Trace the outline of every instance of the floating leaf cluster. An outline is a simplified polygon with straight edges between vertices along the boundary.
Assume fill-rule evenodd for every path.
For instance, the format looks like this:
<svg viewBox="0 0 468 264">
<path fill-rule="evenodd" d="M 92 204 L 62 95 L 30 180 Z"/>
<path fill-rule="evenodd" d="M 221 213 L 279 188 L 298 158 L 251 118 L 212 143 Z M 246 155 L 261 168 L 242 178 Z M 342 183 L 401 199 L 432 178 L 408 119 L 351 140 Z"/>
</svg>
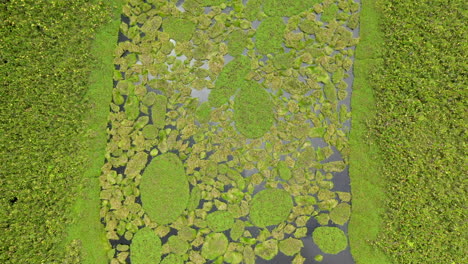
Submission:
<svg viewBox="0 0 468 264">
<path fill-rule="evenodd" d="M 321 13 L 330 8 L 332 1 L 298 1 L 282 10 L 275 3 L 282 1 L 247 1 L 246 6 L 240 1 L 202 1 L 130 0 L 122 9 L 129 22 L 121 25 L 121 33 L 129 39 L 119 43 L 115 53 L 116 80 L 109 124 L 109 141 L 101 181 L 102 217 L 106 227 L 108 239 L 114 244 L 119 243 L 109 254 L 112 263 L 119 263 L 139 247 L 133 240 L 143 230 L 150 230 L 162 241 L 159 258 L 146 261 L 150 263 L 255 263 L 256 257 L 271 261 L 280 251 L 291 258 L 292 263 L 303 263 L 305 259 L 300 252 L 308 232 L 307 224 L 315 218 L 325 226 L 331 221 L 344 226 L 349 218 L 350 193 L 334 190 L 334 175 L 346 171 L 349 153 L 347 120 L 351 117 L 349 110 L 342 101 L 350 97 L 346 83 L 352 64 L 353 48 L 357 41 L 346 25 L 357 10 L 350 7 L 354 1 L 334 3 L 338 8 L 335 13 L 327 11 L 326 21 L 321 20 Z M 193 95 L 205 92 L 205 100 Z"/>
</svg>

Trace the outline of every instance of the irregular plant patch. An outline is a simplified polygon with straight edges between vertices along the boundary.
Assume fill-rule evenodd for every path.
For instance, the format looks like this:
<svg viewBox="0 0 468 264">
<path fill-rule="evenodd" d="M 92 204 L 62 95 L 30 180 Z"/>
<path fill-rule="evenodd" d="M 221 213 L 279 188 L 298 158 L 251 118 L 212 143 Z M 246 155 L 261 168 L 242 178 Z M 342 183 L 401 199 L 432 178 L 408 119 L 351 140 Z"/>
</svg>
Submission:
<svg viewBox="0 0 468 264">
<path fill-rule="evenodd" d="M 313 240 L 324 253 L 329 254 L 336 254 L 346 249 L 347 245 L 348 245 L 347 238 L 343 231 L 338 228 L 334 227 L 321 226 L 315 229 L 313 233 Z"/>
</svg>

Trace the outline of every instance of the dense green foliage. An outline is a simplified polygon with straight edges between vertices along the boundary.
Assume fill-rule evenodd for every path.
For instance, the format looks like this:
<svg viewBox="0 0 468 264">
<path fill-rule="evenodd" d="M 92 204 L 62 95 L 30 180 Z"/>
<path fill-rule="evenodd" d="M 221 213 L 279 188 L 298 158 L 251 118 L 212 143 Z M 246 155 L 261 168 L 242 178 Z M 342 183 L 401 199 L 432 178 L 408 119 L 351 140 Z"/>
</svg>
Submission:
<svg viewBox="0 0 468 264">
<path fill-rule="evenodd" d="M 385 159 L 383 174 L 387 182 L 388 197 L 387 204 L 388 209 L 386 223 L 379 243 L 381 248 L 394 258 L 396 263 L 466 263 L 468 243 L 466 232 L 468 226 L 466 210 L 467 199 L 466 168 L 467 147 L 466 142 L 466 111 L 468 102 L 466 91 L 467 81 L 466 77 L 467 67 L 466 2 L 442 0 L 432 1 L 414 1 L 382 1 L 381 29 L 384 33 L 385 44 L 382 51 L 383 63 L 373 77 L 377 101 L 377 115 L 374 130 Z"/>
<path fill-rule="evenodd" d="M 250 220 L 256 225 L 262 227 L 279 224 L 287 218 L 293 206 L 293 202 L 290 194 L 283 190 L 279 189 L 268 189 L 260 192 L 255 195 L 252 201 L 251 208 L 250 216 Z"/>
<path fill-rule="evenodd" d="M 321 226 L 316 228 L 313 232 L 312 236 L 314 241 L 317 245 L 324 253 L 331 254 L 336 254 L 346 249 L 348 244 L 346 236 L 342 230 L 336 227 Z"/>
<path fill-rule="evenodd" d="M 274 112 L 273 110 L 274 106 L 267 91 L 256 82 L 246 81 L 245 86 L 240 91 L 239 95 L 236 96 L 234 103 L 234 119 L 236 123 L 236 128 L 244 135 L 249 138 L 258 138 L 262 136 L 272 127 L 274 119 Z"/>
<path fill-rule="evenodd" d="M 92 1 L 41 1 L 14 0 L 0 2 L 0 11 L 2 18 L 0 22 L 0 99 L 0 153 L 1 159 L 0 180 L 0 227 L 3 234 L 0 238 L 0 263 L 60 263 L 66 261 L 75 263 L 81 259 L 79 252 L 83 244 L 75 240 L 66 252 L 69 257 L 63 260 L 64 250 L 58 246 L 63 239 L 66 224 L 70 222 L 69 213 L 81 182 L 85 169 L 89 164 L 86 158 L 88 146 L 86 142 L 94 136 L 82 122 L 84 114 L 93 107 L 83 99 L 88 88 L 88 77 L 93 65 L 93 59 L 90 51 L 94 30 L 100 25 L 111 18 L 110 5 Z"/>
<path fill-rule="evenodd" d="M 132 263 L 135 264 L 159 263 L 161 259 L 161 240 L 152 229 L 148 228 L 144 228 L 139 230 L 134 235 L 130 249 L 130 258 Z"/>
<path fill-rule="evenodd" d="M 189 188 L 182 163 L 178 157 L 172 153 L 168 153 L 155 157 L 146 168 L 142 178 L 140 187 L 143 207 L 153 221 L 159 224 L 167 224 L 173 221 L 180 215 L 187 205 L 189 197 Z"/>
</svg>

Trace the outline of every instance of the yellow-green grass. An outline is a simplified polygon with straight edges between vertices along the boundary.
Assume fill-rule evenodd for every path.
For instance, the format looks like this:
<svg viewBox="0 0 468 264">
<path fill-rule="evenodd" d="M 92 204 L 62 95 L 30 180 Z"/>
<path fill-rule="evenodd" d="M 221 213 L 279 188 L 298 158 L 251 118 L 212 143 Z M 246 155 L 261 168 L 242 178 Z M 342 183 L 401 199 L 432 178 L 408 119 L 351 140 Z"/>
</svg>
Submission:
<svg viewBox="0 0 468 264">
<path fill-rule="evenodd" d="M 352 127 L 350 135 L 350 143 L 351 151 L 349 168 L 352 196 L 352 212 L 348 230 L 351 252 L 357 264 L 366 264 L 370 263 L 381 264 L 390 263 L 389 259 L 374 244 L 379 234 L 383 220 L 385 195 L 384 191 L 384 179 L 380 170 L 382 159 L 374 137 L 371 136 L 371 128 L 367 125 L 375 117 L 375 101 L 370 79 L 370 75 L 375 67 L 381 60 L 378 49 L 382 43 L 382 37 L 379 33 L 379 13 L 375 1 L 366 0 L 362 2 L 360 22 L 360 41 L 357 47 L 354 68 L 354 80 L 351 104 L 352 110 Z"/>
<path fill-rule="evenodd" d="M 100 221 L 100 201 L 99 197 L 100 189 L 99 179 L 100 169 L 104 163 L 105 149 L 107 138 L 106 129 L 109 111 L 109 106 L 112 96 L 113 80 L 113 53 L 117 42 L 118 30 L 120 23 L 120 16 L 123 0 L 111 0 L 110 4 L 112 11 L 112 16 L 107 23 L 100 28 L 95 37 L 91 52 L 95 58 L 95 64 L 89 78 L 89 88 L 85 97 L 91 106 L 85 118 L 88 135 L 83 139 L 87 148 L 83 150 L 87 159 L 86 169 L 83 175 L 82 183 L 79 187 L 77 199 L 73 207 L 72 216 L 73 222 L 67 227 L 67 237 L 63 242 L 64 246 L 75 240 L 81 241 L 81 263 L 86 264 L 107 263 L 107 252 L 111 247 L 105 235 L 104 228 Z"/>
</svg>

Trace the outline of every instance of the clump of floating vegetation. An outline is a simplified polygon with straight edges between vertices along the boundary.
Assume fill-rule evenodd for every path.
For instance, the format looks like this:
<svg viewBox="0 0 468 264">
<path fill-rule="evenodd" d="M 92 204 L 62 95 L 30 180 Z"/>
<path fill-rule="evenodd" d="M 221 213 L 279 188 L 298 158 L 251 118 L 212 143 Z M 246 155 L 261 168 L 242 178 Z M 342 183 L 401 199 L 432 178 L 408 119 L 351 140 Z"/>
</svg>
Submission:
<svg viewBox="0 0 468 264">
<path fill-rule="evenodd" d="M 346 249 L 347 245 L 348 245 L 347 238 L 343 231 L 338 228 L 334 227 L 321 226 L 316 228 L 313 232 L 313 240 L 322 251 L 327 254 L 337 254 L 342 251 Z"/>
<path fill-rule="evenodd" d="M 348 108 L 337 105 L 349 95 L 339 91 L 347 89 L 342 83 L 350 67 L 352 53 L 344 47 L 352 47 L 356 42 L 333 13 L 327 25 L 318 20 L 314 10 L 323 6 L 320 1 L 298 1 L 284 7 L 281 12 L 275 11 L 275 1 L 252 1 L 247 1 L 247 7 L 239 1 L 184 1 L 177 7 L 175 1 L 158 1 L 151 3 L 132 1 L 125 6 L 123 14 L 129 18 L 129 24 L 122 23 L 121 32 L 130 39 L 118 44 L 115 61 L 121 74 L 116 74 L 115 99 L 111 105 L 109 140 L 101 181 L 103 206 L 101 214 L 107 227 L 107 236 L 112 241 L 121 238 L 131 241 L 140 228 L 150 228 L 164 242 L 161 246 L 162 262 L 202 264 L 211 261 L 215 263 L 255 263 L 257 258 L 272 260 L 281 252 L 295 264 L 304 263 L 305 258 L 300 254 L 309 231 L 307 224 L 313 217 L 326 226 L 329 222 L 345 225 L 348 219 L 349 193 L 334 191 L 333 176 L 346 169 L 349 150 L 345 122 L 350 116 Z M 257 29 L 252 20 L 259 20 Z M 120 260 L 112 256 L 113 263 Z"/>
</svg>

